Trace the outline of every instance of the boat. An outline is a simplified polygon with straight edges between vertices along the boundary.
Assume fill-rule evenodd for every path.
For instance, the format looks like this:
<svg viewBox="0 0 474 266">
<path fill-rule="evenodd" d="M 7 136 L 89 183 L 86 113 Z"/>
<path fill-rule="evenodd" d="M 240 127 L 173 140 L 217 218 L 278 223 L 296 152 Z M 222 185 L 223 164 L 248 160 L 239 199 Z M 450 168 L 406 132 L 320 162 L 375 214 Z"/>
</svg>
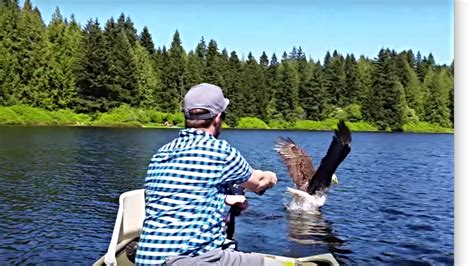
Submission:
<svg viewBox="0 0 474 266">
<path fill-rule="evenodd" d="M 111 266 L 134 265 L 134 255 L 133 250 L 138 242 L 145 216 L 145 193 L 144 189 L 138 189 L 136 190 L 128 191 L 121 194 L 119 198 L 119 207 L 111 239 L 106 253 L 93 264 L 95 266 Z M 296 258 L 253 252 L 253 254 L 262 254 L 267 258 L 266 262 L 271 262 L 271 266 L 279 266 L 302 265 L 306 266 L 319 265 L 339 265 L 333 255 L 329 253 L 320 254 L 306 257 Z"/>
</svg>

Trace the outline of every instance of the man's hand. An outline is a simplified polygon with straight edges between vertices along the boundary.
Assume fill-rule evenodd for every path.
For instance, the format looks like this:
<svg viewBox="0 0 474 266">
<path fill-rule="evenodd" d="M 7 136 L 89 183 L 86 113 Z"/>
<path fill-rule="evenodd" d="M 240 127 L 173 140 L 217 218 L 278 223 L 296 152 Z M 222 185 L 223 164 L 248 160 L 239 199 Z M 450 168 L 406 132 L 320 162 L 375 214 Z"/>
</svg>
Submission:
<svg viewBox="0 0 474 266">
<path fill-rule="evenodd" d="M 242 185 L 247 189 L 251 190 L 259 194 L 263 194 L 264 191 L 269 188 L 272 188 L 277 182 L 278 181 L 275 173 L 270 171 L 268 171 L 254 170 L 249 180 Z"/>
<path fill-rule="evenodd" d="M 239 210 L 239 214 L 243 211 L 248 208 L 248 202 L 245 197 L 244 195 L 226 195 L 225 202 L 226 204 L 230 206 L 235 207 Z"/>
<path fill-rule="evenodd" d="M 267 188 L 271 188 L 276 184 L 278 180 L 275 173 L 271 171 L 264 171 L 264 176 L 267 178 L 268 182 L 266 189 Z"/>
</svg>

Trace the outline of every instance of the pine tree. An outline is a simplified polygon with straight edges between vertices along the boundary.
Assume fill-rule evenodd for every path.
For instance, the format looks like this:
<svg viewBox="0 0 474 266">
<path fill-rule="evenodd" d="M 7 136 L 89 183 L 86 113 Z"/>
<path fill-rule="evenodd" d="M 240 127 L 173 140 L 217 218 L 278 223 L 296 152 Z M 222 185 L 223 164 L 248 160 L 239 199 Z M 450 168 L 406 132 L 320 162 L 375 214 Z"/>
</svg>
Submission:
<svg viewBox="0 0 474 266">
<path fill-rule="evenodd" d="M 407 51 L 402 51 L 400 54 L 401 57 L 405 59 L 405 60 L 412 69 L 415 69 L 416 67 L 416 61 L 415 56 L 412 50 L 410 49 Z"/>
<path fill-rule="evenodd" d="M 50 107 L 51 95 L 48 90 L 48 76 L 43 74 L 47 71 L 49 61 L 51 56 L 49 52 L 46 33 L 46 28 L 38 12 L 34 11 L 32 6 L 30 0 L 25 0 L 23 7 L 20 11 L 16 39 L 16 44 L 19 49 L 16 54 L 17 59 L 21 67 L 19 71 L 20 82 L 17 95 L 22 103 L 37 107 Z"/>
<path fill-rule="evenodd" d="M 134 23 L 131 21 L 130 17 L 125 18 L 125 16 L 122 12 L 121 14 L 117 21 L 117 26 L 125 35 L 131 47 L 135 46 L 136 43 L 138 38 L 137 35 L 137 31 L 134 26 Z"/>
<path fill-rule="evenodd" d="M 205 74 L 207 46 L 203 37 L 196 47 L 194 51 L 190 51 L 188 55 L 187 66 L 187 71 L 185 76 L 186 80 L 186 88 L 190 88 L 192 86 L 200 83 L 207 82 L 205 79 Z"/>
<path fill-rule="evenodd" d="M 154 56 L 152 57 L 153 59 L 154 64 L 158 69 L 160 73 L 164 73 L 168 64 L 168 52 L 166 46 L 162 46 L 164 47 L 158 47 L 158 48 Z M 162 76 L 162 81 L 164 81 L 163 78 Z"/>
<path fill-rule="evenodd" d="M 455 90 L 453 85 L 450 89 L 449 94 L 448 109 L 449 107 L 450 113 L 450 120 L 454 128 L 454 114 L 455 110 L 454 103 L 455 94 L 454 90 Z M 454 59 L 451 64 L 448 68 L 450 75 L 451 79 L 454 81 L 455 76 L 454 67 Z"/>
<path fill-rule="evenodd" d="M 226 96 L 229 79 L 230 78 L 226 78 L 226 73 L 230 70 L 229 65 L 229 63 L 230 57 L 225 47 L 220 54 L 219 56 L 219 60 L 220 64 L 219 71 L 222 78 L 221 88 Z"/>
<path fill-rule="evenodd" d="M 454 77 L 455 72 L 454 68 L 455 70 L 455 66 L 454 59 L 449 67 L 450 72 L 452 77 Z"/>
<path fill-rule="evenodd" d="M 208 52 L 206 43 L 203 36 L 201 39 L 197 46 L 195 50 L 196 55 L 204 61 Z"/>
<path fill-rule="evenodd" d="M 174 112 L 174 108 L 175 110 L 179 104 L 176 91 L 171 90 L 168 88 L 167 81 L 168 83 L 167 76 L 169 71 L 168 67 L 169 67 L 170 58 L 169 53 L 165 45 L 162 47 L 157 49 L 157 53 L 152 57 L 153 64 L 155 67 L 155 73 L 158 73 L 159 81 L 161 85 L 158 89 L 156 93 L 156 97 L 158 109 L 163 112 Z"/>
<path fill-rule="evenodd" d="M 217 86 L 224 87 L 224 82 L 222 74 L 221 66 L 223 65 L 219 51 L 218 46 L 215 40 L 210 40 L 208 46 L 206 56 L 205 55 L 206 61 L 205 71 L 204 75 L 206 82 L 217 85 Z"/>
<path fill-rule="evenodd" d="M 429 53 L 428 58 L 427 56 L 426 62 L 428 66 L 433 67 L 436 65 L 434 57 L 432 53 Z"/>
<path fill-rule="evenodd" d="M 289 55 L 288 59 L 292 60 L 296 60 L 300 57 L 298 57 L 298 52 L 295 46 L 293 46 L 292 50 Z"/>
<path fill-rule="evenodd" d="M 297 76 L 296 85 L 298 88 L 298 92 L 304 89 L 304 85 L 311 76 L 311 70 L 308 66 L 308 61 L 307 63 L 306 57 L 300 46 L 299 48 L 293 47 L 292 50 L 288 56 L 283 55 L 282 61 L 284 60 L 288 60 L 288 63 L 292 65 L 297 72 Z M 303 115 L 303 110 L 298 106 L 297 112 L 301 119 Z"/>
<path fill-rule="evenodd" d="M 326 68 L 328 67 L 332 58 L 332 57 L 329 51 L 327 51 L 325 55 L 323 63 L 323 67 Z"/>
<path fill-rule="evenodd" d="M 268 88 L 268 92 L 270 100 L 267 105 L 267 109 L 266 111 L 267 115 L 266 120 L 269 121 L 273 119 L 278 119 L 282 117 L 278 113 L 276 102 L 276 93 L 279 88 L 278 74 L 279 62 L 274 52 L 271 58 L 270 64 L 267 71 L 266 78 Z"/>
<path fill-rule="evenodd" d="M 454 87 L 453 85 L 450 89 L 449 94 L 448 108 L 450 113 L 450 121 L 454 128 L 455 119 L 454 118 L 454 113 L 455 109 L 454 104 Z"/>
<path fill-rule="evenodd" d="M 374 65 L 371 60 L 361 56 L 358 62 L 357 67 L 357 91 L 360 92 L 360 96 L 358 97 L 356 102 L 360 104 L 361 107 L 362 117 L 364 120 L 369 121 L 370 119 L 370 113 L 371 101 L 370 94 L 372 90 L 373 81 L 375 69 L 374 71 Z"/>
<path fill-rule="evenodd" d="M 301 47 L 299 47 L 297 51 L 297 59 L 303 61 L 307 61 L 306 58 L 306 56 Z"/>
<path fill-rule="evenodd" d="M 439 74 L 436 76 L 432 68 L 429 68 L 424 83 L 428 90 L 428 93 L 425 105 L 425 120 L 429 122 L 438 124 L 442 126 L 448 127 L 452 126 L 450 119 L 450 111 L 448 107 L 449 103 L 449 96 L 450 90 L 453 85 L 452 78 L 451 80 L 446 69 L 441 70 Z"/>
<path fill-rule="evenodd" d="M 21 69 L 20 63 L 16 51 L 21 49 L 18 37 L 18 25 L 20 13 L 18 2 L 13 0 L 9 1 L 3 0 L 0 4 L 0 30 L 0 105 L 12 105 L 17 103 L 20 99 L 19 95 L 20 91 L 19 89 L 22 85 L 20 74 L 18 70 Z"/>
<path fill-rule="evenodd" d="M 181 111 L 182 105 L 182 101 L 186 92 L 185 83 L 186 63 L 186 54 L 182 46 L 180 36 L 178 31 L 175 31 L 171 45 L 171 46 L 168 52 L 168 60 L 163 72 L 164 76 L 164 86 L 166 101 L 162 102 L 166 104 L 164 111 L 169 112 L 177 112 Z"/>
<path fill-rule="evenodd" d="M 450 69 L 442 66 L 437 74 L 440 96 L 441 103 L 440 108 L 445 110 L 442 113 L 442 120 L 440 121 L 445 121 L 443 125 L 446 127 L 452 127 L 454 122 L 454 98 L 453 100 L 454 94 L 454 78 L 449 70 Z M 447 108 L 447 114 L 445 112 Z"/>
<path fill-rule="evenodd" d="M 47 34 L 50 47 L 51 58 L 48 69 L 48 87 L 51 93 L 51 109 L 64 108 L 73 108 L 78 91 L 76 86 L 77 80 L 74 72 L 74 68 L 79 57 L 79 49 L 81 42 L 83 36 L 80 27 L 74 20 L 69 24 L 66 23 L 61 14 L 59 8 L 57 8 L 49 25 L 47 30 Z"/>
<path fill-rule="evenodd" d="M 264 84 L 262 84 L 263 88 L 263 93 L 261 97 L 265 98 L 261 99 L 265 109 L 260 111 L 263 115 L 262 119 L 266 121 L 268 121 L 268 115 L 269 117 L 268 109 L 273 93 L 272 91 L 270 78 L 269 75 L 269 66 L 270 62 L 268 57 L 264 50 L 261 55 L 259 61 L 259 65 L 262 71 L 263 75 Z"/>
<path fill-rule="evenodd" d="M 193 52 L 195 51 L 191 51 L 188 53 L 186 65 L 185 82 L 185 88 L 189 88 L 188 89 L 197 84 L 204 82 L 203 75 L 203 64 L 200 64 L 200 58 Z"/>
<path fill-rule="evenodd" d="M 386 49 L 381 49 L 375 62 L 375 71 L 374 82 L 370 97 L 371 105 L 369 110 L 370 116 L 370 121 L 377 125 L 381 129 L 401 130 L 403 125 L 404 110 L 402 109 L 403 95 L 402 87 L 396 74 L 396 65 L 390 50 Z"/>
<path fill-rule="evenodd" d="M 342 100 L 342 107 L 346 107 L 350 104 L 360 104 L 359 100 L 361 97 L 361 91 L 359 91 L 358 83 L 357 62 L 353 54 L 351 54 L 346 57 L 344 66 L 345 78 L 346 87 L 342 94 L 343 95 Z"/>
<path fill-rule="evenodd" d="M 347 101 L 345 98 L 344 93 L 346 90 L 346 79 L 344 67 L 344 58 L 335 51 L 333 53 L 332 57 L 327 60 L 327 56 L 325 59 L 324 71 L 329 83 L 328 88 L 329 100 L 328 104 L 332 106 L 332 110 L 342 106 Z"/>
<path fill-rule="evenodd" d="M 294 65 L 287 59 L 283 59 L 280 66 L 279 66 L 277 79 L 279 84 L 275 93 L 275 104 L 277 112 L 281 114 L 281 118 L 291 122 L 295 121 L 297 118 L 297 114 L 296 110 L 298 106 L 298 74 L 296 69 Z M 284 52 L 283 58 L 286 58 L 286 54 Z"/>
<path fill-rule="evenodd" d="M 266 106 L 268 99 L 265 86 L 265 77 L 262 69 L 255 59 L 250 52 L 244 66 L 244 71 L 243 90 L 246 104 L 247 108 L 243 111 L 246 116 L 254 116 L 258 117 L 262 119 L 266 116 Z"/>
<path fill-rule="evenodd" d="M 145 26 L 140 34 L 139 39 L 139 43 L 147 50 L 150 55 L 152 55 L 155 53 L 155 49 L 151 34 L 150 33 L 147 27 Z"/>
<path fill-rule="evenodd" d="M 406 60 L 404 67 L 407 74 L 405 88 L 405 92 L 407 105 L 410 110 L 409 112 L 412 113 L 411 118 L 412 121 L 419 121 L 420 118 L 424 117 L 424 103 L 425 91 L 421 84 L 415 71 L 409 64 Z"/>
<path fill-rule="evenodd" d="M 433 55 L 430 53 L 428 56 L 428 58 L 424 57 L 422 59 L 420 52 L 418 52 L 416 58 L 416 71 L 420 80 L 423 80 L 430 68 L 433 68 L 435 65 L 435 61 Z"/>
<path fill-rule="evenodd" d="M 265 52 L 266 51 L 263 51 L 261 57 L 260 55 L 259 65 L 264 68 L 264 69 L 268 67 L 269 63 L 268 57 Z"/>
<path fill-rule="evenodd" d="M 328 98 L 327 91 L 327 82 L 323 72 L 323 68 L 319 62 L 315 63 L 311 61 L 310 63 L 312 71 L 311 75 L 308 81 L 304 85 L 305 89 L 300 91 L 300 103 L 306 115 L 306 119 L 314 120 L 319 121 L 327 117 L 323 116 L 328 112 L 327 107 L 328 103 L 327 102 Z"/>
<path fill-rule="evenodd" d="M 229 57 L 229 55 L 226 48 L 224 48 L 221 53 L 221 58 L 224 65 L 228 63 Z"/>
<path fill-rule="evenodd" d="M 108 64 L 106 52 L 107 50 L 103 34 L 98 21 L 89 20 L 84 29 L 84 37 L 82 45 L 81 43 L 82 52 L 80 57 L 76 66 L 78 94 L 78 101 L 76 107 L 77 110 L 81 112 L 94 112 L 99 111 L 103 112 L 108 110 L 110 106 L 109 100 L 111 96 L 107 88 L 107 84 L 109 80 Z"/>
<path fill-rule="evenodd" d="M 111 107 L 116 107 L 123 103 L 131 105 L 136 100 L 135 97 L 137 94 L 137 78 L 134 74 L 136 73 L 136 67 L 133 57 L 133 47 L 130 43 L 126 33 L 123 29 L 124 26 L 114 22 L 113 17 L 107 21 L 104 30 L 105 44 L 108 48 L 106 53 L 109 79 L 106 85 L 109 95 L 109 103 Z"/>
<path fill-rule="evenodd" d="M 137 99 L 132 103 L 132 106 L 136 106 L 142 108 L 153 108 L 153 109 L 157 107 L 157 93 L 160 89 L 160 85 L 158 76 L 154 67 L 148 50 L 140 45 L 137 45 L 133 50 L 133 59 L 137 68 L 134 70 L 137 72 L 133 75 L 137 77 L 137 95 L 133 98 Z"/>
<path fill-rule="evenodd" d="M 408 108 L 408 105 L 406 99 L 405 89 L 399 80 L 395 83 L 394 90 L 395 94 L 393 94 L 397 97 L 395 100 L 395 108 L 393 108 L 399 112 L 395 118 L 395 126 L 392 125 L 392 129 L 393 128 L 398 131 L 402 131 L 403 129 L 403 125 L 408 121 L 411 109 Z"/>
<path fill-rule="evenodd" d="M 1 0 L 0 3 L 0 8 L 5 7 L 13 9 L 19 10 L 19 5 L 18 0 Z"/>
<path fill-rule="evenodd" d="M 247 107 L 246 98 L 244 97 L 242 85 L 243 81 L 243 67 L 235 51 L 232 51 L 230 55 L 229 62 L 229 66 L 228 71 L 224 73 L 224 78 L 227 84 L 226 89 L 225 95 L 230 101 L 229 107 L 227 110 L 228 115 L 225 122 L 232 126 L 236 126 L 239 118 L 243 115 Z"/>
</svg>

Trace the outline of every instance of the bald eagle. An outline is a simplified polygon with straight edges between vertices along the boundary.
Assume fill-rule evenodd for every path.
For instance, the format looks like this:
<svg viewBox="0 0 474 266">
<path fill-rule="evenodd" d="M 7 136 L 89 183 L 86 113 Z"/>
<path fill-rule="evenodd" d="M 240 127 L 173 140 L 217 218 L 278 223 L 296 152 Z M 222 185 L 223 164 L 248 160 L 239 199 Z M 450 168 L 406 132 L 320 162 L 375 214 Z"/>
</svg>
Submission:
<svg viewBox="0 0 474 266">
<path fill-rule="evenodd" d="M 275 149 L 279 154 L 281 158 L 288 168 L 288 172 L 294 185 L 294 188 L 288 188 L 288 192 L 292 194 L 293 200 L 289 208 L 293 209 L 298 208 L 307 210 L 317 208 L 325 204 L 326 196 L 332 183 L 338 183 L 337 177 L 335 176 L 335 172 L 340 163 L 344 160 L 351 150 L 351 143 L 352 139 L 350 130 L 342 120 L 340 120 L 334 132 L 333 138 L 326 155 L 322 159 L 317 170 L 314 166 L 311 157 L 290 138 L 281 138 L 276 142 Z"/>
</svg>

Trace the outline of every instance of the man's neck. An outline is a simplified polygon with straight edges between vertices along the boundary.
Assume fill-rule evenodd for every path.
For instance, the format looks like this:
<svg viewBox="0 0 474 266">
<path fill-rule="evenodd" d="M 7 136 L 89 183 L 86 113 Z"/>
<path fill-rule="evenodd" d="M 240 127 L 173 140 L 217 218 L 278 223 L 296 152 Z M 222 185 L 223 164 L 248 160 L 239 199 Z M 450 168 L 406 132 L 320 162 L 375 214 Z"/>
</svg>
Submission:
<svg viewBox="0 0 474 266">
<path fill-rule="evenodd" d="M 206 128 L 195 128 L 198 130 L 204 131 L 212 135 L 213 137 L 214 135 L 214 127 L 210 126 L 212 127 Z"/>
</svg>

